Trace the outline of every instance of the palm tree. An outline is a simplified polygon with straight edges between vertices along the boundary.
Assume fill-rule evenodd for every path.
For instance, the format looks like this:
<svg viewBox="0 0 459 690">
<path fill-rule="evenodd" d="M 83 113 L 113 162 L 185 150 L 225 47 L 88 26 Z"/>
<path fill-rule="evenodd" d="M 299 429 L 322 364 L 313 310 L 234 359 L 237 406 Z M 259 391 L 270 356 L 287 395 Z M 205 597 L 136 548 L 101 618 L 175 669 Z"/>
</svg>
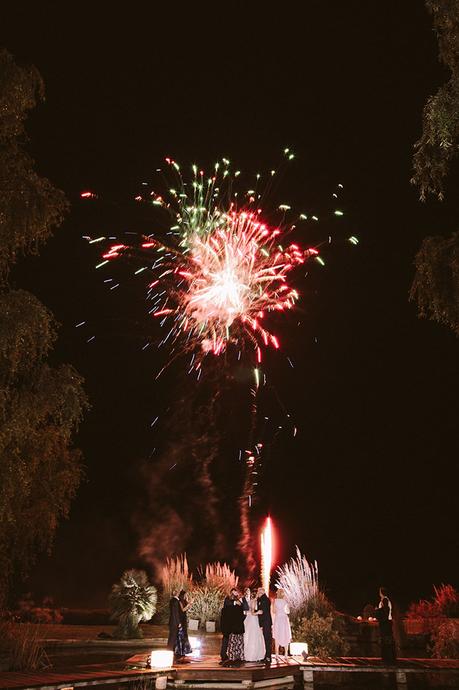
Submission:
<svg viewBox="0 0 459 690">
<path fill-rule="evenodd" d="M 149 583 L 147 575 L 144 571 L 131 569 L 124 572 L 119 583 L 113 585 L 109 599 L 111 611 L 111 619 L 119 622 L 114 636 L 126 639 L 139 638 L 143 637 L 139 622 L 151 620 L 156 611 L 157 594 L 156 588 Z"/>
</svg>

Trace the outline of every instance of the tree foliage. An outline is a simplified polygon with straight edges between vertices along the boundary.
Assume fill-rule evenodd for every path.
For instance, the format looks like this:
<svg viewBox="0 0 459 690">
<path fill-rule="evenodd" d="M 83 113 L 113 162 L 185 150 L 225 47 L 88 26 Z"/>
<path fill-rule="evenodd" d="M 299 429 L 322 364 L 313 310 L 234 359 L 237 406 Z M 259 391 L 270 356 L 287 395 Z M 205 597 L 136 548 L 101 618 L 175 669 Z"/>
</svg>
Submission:
<svg viewBox="0 0 459 690">
<path fill-rule="evenodd" d="M 413 159 L 414 173 L 411 181 L 419 188 L 421 200 L 425 200 L 427 195 L 432 194 L 442 200 L 444 196 L 444 181 L 459 150 L 459 3 L 455 0 L 426 0 L 427 9 L 431 12 L 438 41 L 440 59 L 449 72 L 449 79 L 427 101 L 423 113 L 423 129 L 421 137 L 415 145 L 415 151 Z M 459 336 L 459 232 L 448 237 L 434 236 L 425 238 L 415 258 L 416 271 L 410 292 L 410 300 L 416 302 L 419 316 L 431 319 L 448 326 Z"/>
<path fill-rule="evenodd" d="M 56 339 L 56 323 L 50 312 L 30 293 L 9 288 L 8 277 L 11 266 L 21 254 L 35 253 L 61 221 L 68 205 L 63 193 L 53 188 L 50 182 L 35 173 L 33 161 L 24 148 L 24 125 L 28 112 L 43 95 L 43 83 L 36 69 L 17 66 L 9 52 L 0 51 L 0 479 L 0 604 L 4 603 L 13 573 L 26 574 L 39 552 L 51 547 L 59 520 L 68 515 L 70 503 L 80 482 L 82 470 L 80 452 L 72 448 L 71 438 L 79 423 L 86 403 L 81 378 L 70 365 L 52 366 L 46 361 Z"/>
<path fill-rule="evenodd" d="M 5 276 L 20 253 L 29 252 L 37 252 L 39 247 L 51 234 L 54 228 L 61 223 L 68 205 L 63 192 L 54 188 L 46 178 L 38 176 L 34 169 L 34 162 L 24 148 L 25 122 L 29 110 L 33 109 L 44 94 L 43 82 L 36 68 L 18 66 L 7 51 L 1 50 L 0 55 L 0 245 L 0 275 Z"/>
<path fill-rule="evenodd" d="M 448 237 L 435 236 L 425 238 L 415 258 L 416 273 L 410 291 L 410 300 L 415 301 L 417 305 L 420 317 L 428 318 L 448 326 L 459 336 L 459 231 Z"/>
<path fill-rule="evenodd" d="M 433 17 L 434 27 L 438 39 L 440 59 L 449 72 L 449 79 L 438 89 L 437 93 L 429 97 L 424 107 L 423 116 L 423 127 L 420 139 L 416 142 L 413 160 L 414 173 L 411 181 L 419 188 L 421 199 L 425 199 L 428 194 L 435 194 L 442 200 L 444 193 L 443 182 L 449 171 L 451 163 L 457 155 L 459 147 L 459 5 L 456 0 L 426 0 L 426 5 Z"/>
</svg>

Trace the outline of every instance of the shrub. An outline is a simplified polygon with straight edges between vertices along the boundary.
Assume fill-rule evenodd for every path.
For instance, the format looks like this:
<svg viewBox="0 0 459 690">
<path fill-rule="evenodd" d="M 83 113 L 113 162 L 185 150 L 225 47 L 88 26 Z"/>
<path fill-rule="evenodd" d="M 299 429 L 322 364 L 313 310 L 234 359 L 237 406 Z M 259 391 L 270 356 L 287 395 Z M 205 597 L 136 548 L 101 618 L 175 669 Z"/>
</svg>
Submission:
<svg viewBox="0 0 459 690">
<path fill-rule="evenodd" d="M 0 655 L 6 657 L 9 671 L 31 671 L 42 670 L 52 667 L 45 650 L 39 640 L 40 630 L 38 626 L 27 623 L 14 624 L 10 622 L 5 621 L 0 623 Z"/>
<path fill-rule="evenodd" d="M 442 584 L 438 588 L 434 586 L 434 596 L 429 600 L 421 600 L 410 605 L 407 615 L 409 619 L 431 619 L 441 617 L 454 618 L 459 616 L 459 594 L 452 585 L 446 585 Z"/>
<path fill-rule="evenodd" d="M 451 585 L 442 585 L 434 588 L 434 596 L 429 600 L 423 600 L 411 604 L 407 615 L 409 619 L 422 619 L 424 623 L 424 630 L 430 634 L 430 649 L 432 656 L 442 658 L 459 658 L 459 626 L 457 622 L 451 619 L 459 617 L 459 595 L 456 589 Z"/>
<path fill-rule="evenodd" d="M 119 621 L 114 636 L 124 639 L 142 638 L 142 632 L 139 626 L 139 622 L 150 620 L 156 611 L 157 594 L 155 587 L 149 584 L 148 577 L 144 571 L 128 570 L 123 573 L 119 584 L 114 584 L 109 598 L 111 609 L 111 619 Z"/>
<path fill-rule="evenodd" d="M 459 618 L 459 594 L 455 588 L 451 585 L 442 584 L 438 588 L 434 586 L 434 590 L 435 594 L 434 599 L 435 604 L 440 614 L 448 618 Z"/>
<path fill-rule="evenodd" d="M 302 608 L 296 610 L 295 613 L 290 615 L 290 619 L 292 630 L 294 637 L 298 635 L 304 620 L 310 620 L 315 613 L 321 618 L 325 618 L 330 615 L 333 615 L 335 611 L 334 606 L 323 592 L 317 591 L 303 603 Z"/>
<path fill-rule="evenodd" d="M 36 605 L 30 592 L 22 597 L 18 603 L 18 608 L 16 613 L 20 621 L 27 622 L 49 624 L 57 624 L 61 623 L 63 619 L 62 610 L 55 607 L 52 597 L 45 597 L 42 602 L 42 605 Z"/>
<path fill-rule="evenodd" d="M 304 616 L 309 618 L 315 613 L 321 617 L 325 617 L 333 613 L 335 609 L 333 605 L 328 598 L 322 591 L 318 590 L 310 598 L 306 600 L 304 608 Z"/>
<path fill-rule="evenodd" d="M 320 616 L 317 612 L 314 612 L 311 618 L 303 618 L 298 625 L 296 632 L 296 639 L 308 643 L 309 654 L 313 656 L 324 657 L 332 657 L 344 655 L 348 652 L 349 648 L 346 642 L 341 635 L 341 625 L 339 619 L 330 614 L 324 617 Z"/>
<path fill-rule="evenodd" d="M 455 659 L 459 658 L 459 622 L 446 618 L 442 618 L 432 631 L 431 638 L 431 644 L 430 649 L 433 657 L 438 658 L 448 658 Z"/>
</svg>

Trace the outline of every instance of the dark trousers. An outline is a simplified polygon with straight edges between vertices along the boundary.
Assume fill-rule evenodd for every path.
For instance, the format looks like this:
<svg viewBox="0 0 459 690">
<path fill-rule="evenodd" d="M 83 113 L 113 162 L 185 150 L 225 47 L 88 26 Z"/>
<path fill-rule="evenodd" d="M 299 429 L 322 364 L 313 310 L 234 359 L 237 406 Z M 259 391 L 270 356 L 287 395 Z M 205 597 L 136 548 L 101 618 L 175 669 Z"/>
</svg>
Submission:
<svg viewBox="0 0 459 690">
<path fill-rule="evenodd" d="M 267 626 L 262 626 L 262 630 L 265 643 L 265 657 L 267 660 L 271 660 L 272 650 L 272 625 L 265 625 Z"/>
<path fill-rule="evenodd" d="M 228 635 L 223 635 L 222 639 L 221 650 L 220 654 L 222 661 L 226 661 L 228 659 L 227 652 L 229 637 Z"/>
<path fill-rule="evenodd" d="M 381 621 L 379 624 L 380 629 L 381 655 L 382 661 L 387 664 L 393 664 L 396 660 L 395 642 L 393 636 L 392 621 Z"/>
</svg>

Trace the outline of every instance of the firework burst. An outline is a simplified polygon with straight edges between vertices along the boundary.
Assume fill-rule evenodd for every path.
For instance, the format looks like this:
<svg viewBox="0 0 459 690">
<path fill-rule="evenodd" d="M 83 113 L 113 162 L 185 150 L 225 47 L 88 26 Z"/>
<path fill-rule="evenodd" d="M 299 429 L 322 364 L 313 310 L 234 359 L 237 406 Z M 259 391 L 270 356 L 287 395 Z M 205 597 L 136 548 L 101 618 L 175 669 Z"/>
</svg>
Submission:
<svg viewBox="0 0 459 690">
<path fill-rule="evenodd" d="M 144 237 L 138 246 L 114 243 L 105 252 L 100 267 L 124 254 L 139 250 L 148 260 L 137 272 L 149 271 L 152 279 L 148 286 L 148 298 L 152 303 L 150 314 L 158 319 L 168 332 L 161 343 L 181 341 L 183 350 L 193 350 L 197 370 L 206 354 L 220 355 L 233 345 L 240 350 L 250 349 L 257 364 L 261 361 L 263 347 L 279 348 L 279 338 L 267 324 L 270 313 L 281 313 L 293 308 L 300 294 L 289 283 L 289 274 L 309 258 L 319 256 L 316 248 L 301 249 L 297 244 L 285 242 L 287 233 L 296 226 L 285 222 L 285 214 L 290 208 L 286 205 L 279 206 L 284 222 L 275 226 L 267 224 L 260 203 L 263 195 L 255 189 L 250 189 L 239 197 L 234 189 L 239 172 L 231 173 L 227 159 L 215 165 L 214 174 L 208 178 L 193 165 L 191 181 L 185 182 L 175 161 L 166 158 L 177 183 L 165 196 L 152 192 L 146 199 L 143 194 L 136 197 L 137 201 L 148 201 L 167 212 L 170 219 L 166 241 L 157 233 Z"/>
</svg>

